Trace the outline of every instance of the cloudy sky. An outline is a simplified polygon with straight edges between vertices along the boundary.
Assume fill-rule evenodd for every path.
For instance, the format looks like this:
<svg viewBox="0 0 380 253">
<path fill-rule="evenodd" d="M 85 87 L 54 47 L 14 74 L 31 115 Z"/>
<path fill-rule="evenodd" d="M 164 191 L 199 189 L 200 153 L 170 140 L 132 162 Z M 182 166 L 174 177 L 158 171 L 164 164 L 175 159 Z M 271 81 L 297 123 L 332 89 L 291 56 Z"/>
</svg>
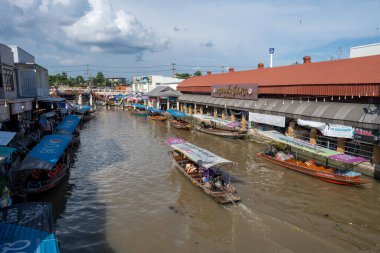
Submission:
<svg viewBox="0 0 380 253">
<path fill-rule="evenodd" d="M 127 0 L 0 0 L 0 43 L 18 45 L 35 56 L 37 63 L 47 68 L 51 74 L 64 71 L 73 76 L 86 74 L 87 66 L 93 76 L 100 70 L 108 76 L 119 76 L 128 77 L 149 74 L 171 75 L 172 62 L 176 64 L 176 71 L 193 73 L 197 70 L 219 72 L 232 65 L 237 71 L 256 67 L 259 62 L 269 65 L 268 48 L 275 47 L 274 66 L 286 65 L 301 62 L 304 55 L 310 55 L 313 61 L 321 61 L 349 57 L 349 47 L 365 44 L 380 42 L 380 0 L 343 0 L 339 1 L 275 0 L 270 1 L 258 0 L 189 0 L 185 1 L 171 0 L 141 0 L 137 1 Z"/>
</svg>

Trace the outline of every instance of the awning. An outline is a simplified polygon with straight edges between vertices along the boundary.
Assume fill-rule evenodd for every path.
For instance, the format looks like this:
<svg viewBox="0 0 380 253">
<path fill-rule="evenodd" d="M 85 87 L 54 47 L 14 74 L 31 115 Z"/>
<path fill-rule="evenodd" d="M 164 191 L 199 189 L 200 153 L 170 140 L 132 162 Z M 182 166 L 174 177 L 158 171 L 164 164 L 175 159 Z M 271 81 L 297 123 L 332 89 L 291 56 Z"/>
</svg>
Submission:
<svg viewBox="0 0 380 253">
<path fill-rule="evenodd" d="M 9 144 L 15 136 L 16 134 L 16 132 L 0 131 L 0 145 L 5 146 Z"/>
<path fill-rule="evenodd" d="M 185 103 L 193 103 L 219 107 L 225 107 L 237 110 L 243 110 L 260 113 L 274 115 L 284 116 L 289 118 L 309 120 L 327 123 L 351 126 L 360 128 L 375 129 L 380 128 L 380 109 L 378 105 L 372 104 L 365 104 L 349 103 L 304 101 L 294 100 L 272 99 L 261 98 L 257 101 L 251 100 L 241 100 L 235 99 L 217 98 L 206 95 L 183 94 L 183 95 L 179 97 L 179 101 Z"/>
<path fill-rule="evenodd" d="M 39 97 L 37 100 L 41 102 L 62 102 L 66 101 L 66 98 L 62 98 L 50 97 Z"/>
</svg>

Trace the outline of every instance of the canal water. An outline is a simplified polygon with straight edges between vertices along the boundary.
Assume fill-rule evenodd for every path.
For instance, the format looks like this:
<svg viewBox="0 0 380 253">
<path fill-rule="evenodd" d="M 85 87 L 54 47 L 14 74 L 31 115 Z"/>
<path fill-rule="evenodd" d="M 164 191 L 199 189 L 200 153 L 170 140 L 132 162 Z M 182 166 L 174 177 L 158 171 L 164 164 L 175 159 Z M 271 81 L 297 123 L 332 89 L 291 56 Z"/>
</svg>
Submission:
<svg viewBox="0 0 380 253">
<path fill-rule="evenodd" d="M 34 200 L 51 202 L 53 206 L 57 232 L 62 252 L 284 252 L 380 252 L 380 183 L 373 180 L 363 187 L 348 187 L 331 184 L 268 163 L 255 156 L 264 146 L 248 140 L 229 140 L 197 132 L 188 132 L 170 128 L 167 122 L 155 122 L 120 109 L 97 108 L 96 116 L 85 124 L 81 132 L 81 143 L 75 151 L 68 179 L 56 188 Z M 179 137 L 240 164 L 232 170 L 233 182 L 243 200 L 236 206 L 232 205 L 224 206 L 218 204 L 193 186 L 172 166 L 167 153 L 170 149 L 163 141 L 170 137 Z"/>
</svg>

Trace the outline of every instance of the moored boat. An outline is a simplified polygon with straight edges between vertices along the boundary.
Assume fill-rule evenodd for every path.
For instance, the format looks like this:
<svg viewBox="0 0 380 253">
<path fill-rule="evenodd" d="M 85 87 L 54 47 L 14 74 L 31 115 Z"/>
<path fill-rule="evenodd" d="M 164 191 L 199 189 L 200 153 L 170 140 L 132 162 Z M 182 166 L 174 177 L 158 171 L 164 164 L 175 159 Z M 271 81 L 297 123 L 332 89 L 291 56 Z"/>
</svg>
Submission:
<svg viewBox="0 0 380 253">
<path fill-rule="evenodd" d="M 55 134 L 59 134 L 72 135 L 72 142 L 75 143 L 80 141 L 80 137 L 79 126 L 81 118 L 77 115 L 67 115 L 67 116 L 63 118 L 62 122 L 55 128 L 54 132 Z"/>
<path fill-rule="evenodd" d="M 11 169 L 11 184 L 13 191 L 29 194 L 35 194 L 45 192 L 59 184 L 66 175 L 68 170 L 70 159 L 69 153 L 70 149 L 69 147 L 72 139 L 71 135 L 52 134 L 45 136 L 38 145 L 33 148 L 20 165 Z"/>
<path fill-rule="evenodd" d="M 152 107 L 149 107 L 147 108 L 149 113 L 148 114 L 148 119 L 161 121 L 165 121 L 167 119 L 164 115 L 163 117 L 163 111 Z"/>
<path fill-rule="evenodd" d="M 338 170 L 327 167 L 321 166 L 316 165 L 312 160 L 304 162 L 299 160 L 293 159 L 286 160 L 284 161 L 280 160 L 275 157 L 268 155 L 264 153 L 258 153 L 257 155 L 262 158 L 270 162 L 287 168 L 307 175 L 315 177 L 321 180 L 336 184 L 345 185 L 357 185 L 366 183 L 361 177 L 361 173 L 356 172 L 352 171 L 342 170 Z"/>
<path fill-rule="evenodd" d="M 201 132 L 209 134 L 226 138 L 236 139 L 243 138 L 246 136 L 246 132 L 241 132 L 224 130 L 205 126 L 200 124 L 196 124 L 195 129 Z"/>
<path fill-rule="evenodd" d="M 169 155 L 177 170 L 181 172 L 190 182 L 209 196 L 219 203 L 232 203 L 240 201 L 240 197 L 230 182 L 230 178 L 226 178 L 222 176 L 223 174 L 221 169 L 230 169 L 237 164 L 216 155 L 204 149 L 198 147 L 179 138 L 170 138 L 165 142 L 174 149 L 169 151 Z"/>
<path fill-rule="evenodd" d="M 136 115 L 139 116 L 147 116 L 148 114 L 148 113 L 145 106 L 141 104 L 135 103 L 136 104 L 132 104 L 133 110 L 131 112 Z"/>
<path fill-rule="evenodd" d="M 268 150 L 257 154 L 260 157 L 272 163 L 274 163 L 301 173 L 306 174 L 331 183 L 346 185 L 356 185 L 366 183 L 366 181 L 361 178 L 361 173 L 352 170 L 353 167 L 360 163 L 367 162 L 366 158 L 352 156 L 328 149 L 297 139 L 287 136 L 275 131 L 262 131 L 261 134 L 266 137 L 272 140 L 272 144 Z"/>
<path fill-rule="evenodd" d="M 29 203 L 24 203 L 11 206 L 0 210 L 0 249 L 4 252 L 28 252 L 51 253 L 58 253 L 59 251 L 58 241 L 55 232 L 54 220 L 52 210 L 51 204 L 42 202 L 33 202 Z"/>
<path fill-rule="evenodd" d="M 176 110 L 167 110 L 166 113 L 171 118 L 170 121 L 170 125 L 174 127 L 175 128 L 185 130 L 190 130 L 191 128 L 190 120 L 190 116 L 180 111 Z"/>
</svg>

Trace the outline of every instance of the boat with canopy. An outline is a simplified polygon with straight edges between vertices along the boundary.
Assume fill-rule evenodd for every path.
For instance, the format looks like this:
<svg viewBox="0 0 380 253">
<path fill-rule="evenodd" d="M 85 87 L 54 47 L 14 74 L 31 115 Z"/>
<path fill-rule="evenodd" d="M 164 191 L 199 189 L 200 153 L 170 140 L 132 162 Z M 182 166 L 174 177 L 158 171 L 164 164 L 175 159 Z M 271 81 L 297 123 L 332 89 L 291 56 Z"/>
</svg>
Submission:
<svg viewBox="0 0 380 253">
<path fill-rule="evenodd" d="M 170 138 L 165 141 L 173 150 L 169 151 L 169 155 L 177 170 L 179 171 L 190 181 L 197 187 L 209 196 L 219 203 L 233 203 L 240 200 L 240 197 L 230 182 L 230 175 L 227 179 L 223 174 L 222 170 L 230 170 L 237 164 L 233 162 L 216 155 L 207 150 L 198 147 L 179 138 Z"/>
<path fill-rule="evenodd" d="M 147 116 L 148 112 L 147 114 L 146 106 L 143 105 L 138 103 L 134 103 L 133 105 L 132 103 L 132 109 L 133 107 L 132 113 L 138 116 Z"/>
<path fill-rule="evenodd" d="M 67 115 L 62 121 L 55 129 L 54 133 L 57 134 L 62 134 L 71 135 L 73 136 L 72 141 L 73 142 L 79 142 L 80 138 L 79 128 L 80 120 L 81 120 L 80 116 L 76 115 Z"/>
<path fill-rule="evenodd" d="M 222 137 L 235 139 L 239 138 L 243 138 L 246 136 L 247 130 L 242 128 L 240 122 L 232 122 L 228 120 L 219 119 L 208 115 L 198 114 L 193 114 L 192 116 L 194 120 L 195 124 L 195 129 L 201 132 Z"/>
<path fill-rule="evenodd" d="M 152 107 L 148 107 L 147 109 L 148 111 L 148 115 L 147 117 L 152 120 L 165 121 L 167 119 L 163 114 L 164 111 Z"/>
<path fill-rule="evenodd" d="M 9 171 L 14 164 L 16 164 L 17 154 L 17 150 L 13 148 L 8 147 L 0 146 L 0 208 L 6 207 L 11 205 L 12 201 L 9 184 Z"/>
<path fill-rule="evenodd" d="M 190 120 L 190 116 L 183 112 L 176 110 L 170 109 L 165 112 L 171 119 L 169 124 L 175 128 L 185 130 L 190 130 L 191 128 Z"/>
<path fill-rule="evenodd" d="M 263 131 L 262 134 L 270 139 L 274 141 L 267 151 L 258 153 L 258 156 L 270 162 L 307 175 L 315 177 L 321 180 L 336 184 L 345 185 L 357 185 L 365 183 L 367 182 L 361 178 L 361 173 L 352 170 L 357 164 L 369 161 L 361 157 L 357 157 L 331 150 L 300 140 L 287 136 L 275 131 Z M 312 158 L 307 160 L 303 157 Z M 300 157 L 304 158 L 301 161 Z"/>
<path fill-rule="evenodd" d="M 59 253 L 59 247 L 57 238 L 55 234 L 55 229 L 51 203 L 32 202 L 30 203 L 24 203 L 11 206 L 0 210 L 0 246 L 1 252 L 26 252 L 31 253 L 35 252 L 44 253 Z"/>
<path fill-rule="evenodd" d="M 63 180 L 67 173 L 70 160 L 70 149 L 69 147 L 72 139 L 71 135 L 52 134 L 50 135 L 44 136 L 40 143 L 32 149 L 20 165 L 11 169 L 11 184 L 14 191 L 28 194 L 29 193 L 35 194 L 45 192 L 59 184 Z"/>
</svg>

